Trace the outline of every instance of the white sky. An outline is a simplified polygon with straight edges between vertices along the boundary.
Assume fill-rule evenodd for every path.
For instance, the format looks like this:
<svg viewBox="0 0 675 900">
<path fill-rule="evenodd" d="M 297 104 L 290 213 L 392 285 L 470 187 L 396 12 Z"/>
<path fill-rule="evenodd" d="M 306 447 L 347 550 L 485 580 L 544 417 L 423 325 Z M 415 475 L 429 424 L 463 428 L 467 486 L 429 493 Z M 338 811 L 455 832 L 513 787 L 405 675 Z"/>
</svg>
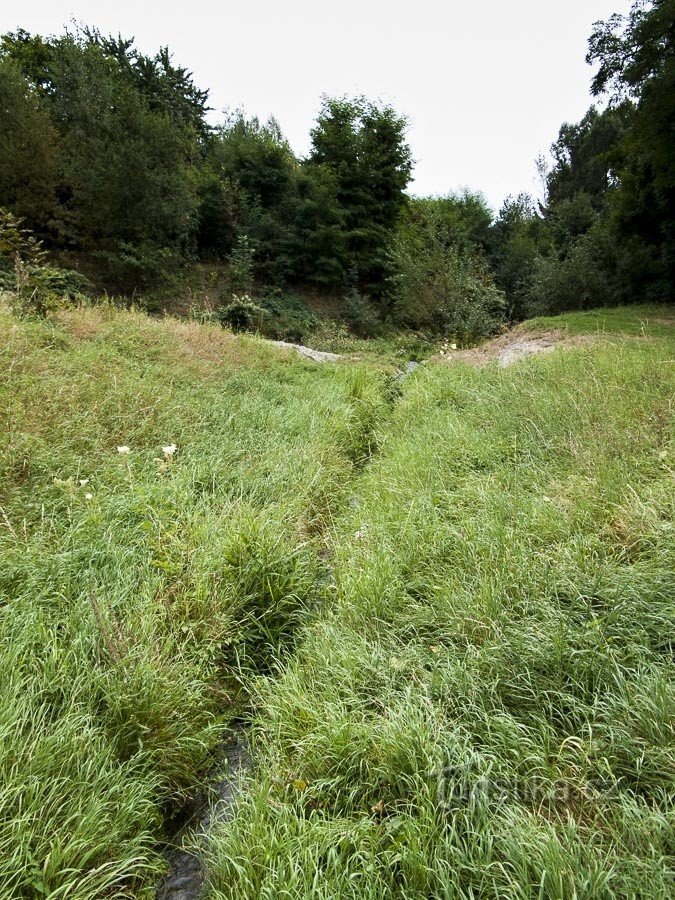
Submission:
<svg viewBox="0 0 675 900">
<path fill-rule="evenodd" d="M 537 190 L 534 158 L 555 140 L 561 122 L 579 120 L 590 104 L 591 69 L 585 63 L 586 43 L 593 22 L 630 8 L 630 0 L 411 0 L 336 0 L 330 4 L 319 0 L 198 0 L 174 5 L 156 0 L 0 0 L 0 33 L 22 27 L 33 33 L 58 33 L 73 18 L 106 32 L 136 37 L 137 45 L 146 53 L 168 44 L 176 62 L 193 71 L 198 86 L 210 89 L 210 103 L 217 110 L 239 106 L 263 119 L 274 113 L 296 153 L 305 154 L 309 145 L 309 131 L 318 109 L 321 95 L 363 94 L 385 100 L 410 119 L 409 139 L 416 162 L 413 193 L 445 193 L 463 186 L 482 190 L 495 209 L 509 193 Z"/>
</svg>

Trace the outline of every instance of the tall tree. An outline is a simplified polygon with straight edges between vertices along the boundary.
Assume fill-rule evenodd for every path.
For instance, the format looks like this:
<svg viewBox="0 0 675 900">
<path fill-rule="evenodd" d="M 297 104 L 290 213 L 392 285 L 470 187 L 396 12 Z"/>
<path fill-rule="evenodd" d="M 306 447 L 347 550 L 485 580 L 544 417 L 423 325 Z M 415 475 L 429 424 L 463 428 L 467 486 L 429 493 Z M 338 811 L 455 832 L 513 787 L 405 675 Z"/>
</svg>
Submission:
<svg viewBox="0 0 675 900">
<path fill-rule="evenodd" d="M 315 126 L 311 133 L 312 143 L 309 164 L 325 166 L 335 177 L 338 202 L 344 213 L 346 264 L 358 286 L 375 295 L 382 295 L 391 267 L 387 251 L 389 241 L 402 208 L 406 201 L 405 190 L 410 180 L 412 165 L 411 151 L 405 139 L 406 121 L 390 107 L 378 105 L 362 98 L 350 99 L 325 98 Z"/>
<path fill-rule="evenodd" d="M 54 211 L 58 163 L 58 137 L 35 91 L 24 77 L 19 67 L 12 59 L 0 59 L 0 112 L 2 119 L 0 130 L 0 206 L 12 209 L 15 214 L 26 219 L 28 225 L 44 230 Z"/>
<path fill-rule="evenodd" d="M 200 155 L 199 134 L 189 116 L 171 111 L 171 102 L 159 102 L 159 84 L 166 98 L 174 91 L 176 110 L 185 109 L 186 73 L 171 68 L 167 58 L 157 63 L 152 87 L 142 87 L 148 79 L 144 59 L 133 51 L 131 42 L 104 40 L 95 32 L 81 31 L 46 40 L 21 32 L 3 37 L 1 55 L 18 65 L 60 137 L 59 202 L 53 215 L 62 243 L 98 254 L 108 264 L 109 274 L 119 287 L 132 288 L 140 281 L 161 273 L 170 263 L 188 254 L 195 227 L 196 202 L 193 167 Z M 192 104 L 196 115 L 206 99 L 199 95 Z"/>
<path fill-rule="evenodd" d="M 627 98 L 635 102 L 635 113 L 631 127 L 623 142 L 624 163 L 620 174 L 621 190 L 617 193 L 613 219 L 617 235 L 622 245 L 621 262 L 624 278 L 634 296 L 650 296 L 661 299 L 671 299 L 675 282 L 675 103 L 675 0 L 641 0 L 634 4 L 628 16 L 615 15 L 605 22 L 597 22 L 589 42 L 588 62 L 600 64 L 592 86 L 595 94 L 609 94 L 611 103 L 616 106 Z"/>
</svg>

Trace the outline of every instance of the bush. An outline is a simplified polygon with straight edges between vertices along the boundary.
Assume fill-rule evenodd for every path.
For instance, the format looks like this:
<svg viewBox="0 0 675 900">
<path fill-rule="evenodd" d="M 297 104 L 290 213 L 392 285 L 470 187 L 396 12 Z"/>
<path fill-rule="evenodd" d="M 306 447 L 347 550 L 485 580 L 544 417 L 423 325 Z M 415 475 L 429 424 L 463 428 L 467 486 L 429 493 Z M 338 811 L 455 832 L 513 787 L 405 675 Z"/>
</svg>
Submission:
<svg viewBox="0 0 675 900">
<path fill-rule="evenodd" d="M 305 337 L 316 326 L 317 318 L 307 305 L 305 301 L 296 295 L 284 293 L 279 290 L 271 290 L 268 294 L 260 299 L 260 304 L 269 315 L 263 322 L 263 329 L 265 334 L 270 337 L 299 343 L 304 341 Z"/>
<path fill-rule="evenodd" d="M 92 255 L 103 263 L 102 278 L 106 285 L 116 291 L 133 293 L 139 289 L 167 283 L 178 267 L 180 260 L 179 253 L 168 247 L 158 247 L 149 242 L 138 244 L 119 242 L 116 250 L 99 250 Z"/>
<path fill-rule="evenodd" d="M 247 294 L 240 297 L 233 295 L 232 300 L 229 304 L 221 308 L 218 313 L 218 318 L 221 324 L 229 327 L 236 331 L 257 330 L 261 329 L 265 320 L 270 315 L 265 309 L 255 303 Z"/>
<path fill-rule="evenodd" d="M 505 299 L 482 260 L 452 247 L 446 246 L 433 229 L 421 239 L 398 235 L 392 249 L 392 258 L 398 274 L 392 280 L 394 294 L 393 317 L 397 324 L 440 334 L 452 335 L 463 341 L 469 341 L 495 333 L 504 319 Z"/>
<path fill-rule="evenodd" d="M 618 300 L 618 291 L 612 272 L 614 268 L 614 256 L 608 234 L 602 226 L 598 225 L 578 239 L 565 255 L 536 258 L 529 290 L 529 300 L 528 309 L 531 314 L 543 314 L 578 309 L 586 309 L 598 306 L 610 305 Z"/>
<path fill-rule="evenodd" d="M 229 276 L 230 288 L 233 294 L 247 294 L 251 291 L 253 284 L 254 251 L 246 235 L 239 235 L 236 244 L 229 257 Z"/>
<path fill-rule="evenodd" d="M 347 295 L 344 302 L 343 313 L 351 331 L 359 337 L 367 338 L 374 337 L 377 333 L 380 321 L 376 311 L 368 300 L 354 288 Z"/>
<path fill-rule="evenodd" d="M 76 299 L 88 293 L 92 288 L 91 282 L 76 271 L 45 265 L 46 253 L 29 229 L 22 228 L 22 221 L 6 210 L 0 209 L 0 289 L 10 293 L 12 307 L 17 315 L 31 314 L 43 316 L 62 305 L 65 301 Z"/>
</svg>

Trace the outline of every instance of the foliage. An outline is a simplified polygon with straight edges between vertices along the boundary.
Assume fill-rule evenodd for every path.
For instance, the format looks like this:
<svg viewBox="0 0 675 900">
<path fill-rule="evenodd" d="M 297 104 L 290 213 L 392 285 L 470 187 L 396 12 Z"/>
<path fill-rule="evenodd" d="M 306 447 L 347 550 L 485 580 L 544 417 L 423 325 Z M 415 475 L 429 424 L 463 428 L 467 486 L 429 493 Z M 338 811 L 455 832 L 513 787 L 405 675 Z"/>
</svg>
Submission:
<svg viewBox="0 0 675 900">
<path fill-rule="evenodd" d="M 466 191 L 441 197 L 411 198 L 402 212 L 398 228 L 399 232 L 423 232 L 430 230 L 437 234 L 446 245 L 455 247 L 462 252 L 473 253 L 484 253 L 490 246 L 493 215 L 482 194 Z"/>
<path fill-rule="evenodd" d="M 552 253 L 547 256 L 540 256 L 535 259 L 529 287 L 529 297 L 526 305 L 531 314 L 549 313 L 560 310 L 588 309 L 593 307 L 611 305 L 618 296 L 616 276 L 612 274 L 616 260 L 614 248 L 608 234 L 601 222 L 581 236 L 562 253 Z"/>
<path fill-rule="evenodd" d="M 594 209 L 599 212 L 604 206 L 607 192 L 619 185 L 618 171 L 621 164 L 620 145 L 630 126 L 634 111 L 632 104 L 626 102 L 616 107 L 611 107 L 600 112 L 592 105 L 579 124 L 564 123 L 561 127 L 558 138 L 552 148 L 554 164 L 547 178 L 547 204 L 553 206 L 565 201 L 569 201 L 579 194 L 588 197 Z"/>
<path fill-rule="evenodd" d="M 32 227 L 47 227 L 53 209 L 57 175 L 58 145 L 57 134 L 38 98 L 14 61 L 7 58 L 0 58 L 0 109 L 2 117 L 0 132 L 0 207 L 10 208 L 14 214 L 27 220 Z"/>
<path fill-rule="evenodd" d="M 228 276 L 231 292 L 235 294 L 242 293 L 246 294 L 252 290 L 253 286 L 254 260 L 254 252 L 247 235 L 241 234 L 238 238 L 235 246 L 229 256 L 228 263 Z"/>
<path fill-rule="evenodd" d="M 352 289 L 346 296 L 342 308 L 342 313 L 351 331 L 356 335 L 363 338 L 373 338 L 377 333 L 380 322 L 377 312 L 370 301 L 356 290 Z"/>
<path fill-rule="evenodd" d="M 267 292 L 257 298 L 258 302 L 268 314 L 262 321 L 262 331 L 266 336 L 293 342 L 304 342 L 306 337 L 317 324 L 317 316 L 309 307 L 306 301 L 297 295 L 277 290 Z"/>
<path fill-rule="evenodd" d="M 464 341 L 470 341 L 495 332 L 503 319 L 505 306 L 503 295 L 496 286 L 484 260 L 454 244 L 443 223 L 436 215 L 433 207 L 419 207 L 427 213 L 417 221 L 416 226 L 401 229 L 391 246 L 392 268 L 398 273 L 392 280 L 393 305 L 392 314 L 395 321 L 405 326 L 454 336 Z"/>
<path fill-rule="evenodd" d="M 675 227 L 673 216 L 675 205 L 675 156 L 672 150 L 672 135 L 675 124 L 675 0 L 652 0 L 648 3 L 636 2 L 627 17 L 615 15 L 606 22 L 597 24 L 589 42 L 588 61 L 600 64 L 592 87 L 596 94 L 610 92 L 612 101 L 618 105 L 627 95 L 636 105 L 631 127 L 622 141 L 623 162 L 620 173 L 621 189 L 616 195 L 610 224 L 621 246 L 623 290 L 626 296 L 645 295 L 667 299 L 671 297 L 675 283 Z"/>
<path fill-rule="evenodd" d="M 156 293 L 176 283 L 192 261 L 230 265 L 230 292 L 240 294 L 313 289 L 349 300 L 341 311 L 359 333 L 374 333 L 377 322 L 352 291 L 367 298 L 382 321 L 392 314 L 392 285 L 407 280 L 389 250 L 392 243 L 452 248 L 450 269 L 461 259 L 472 283 L 493 281 L 505 295 L 507 316 L 513 321 L 552 304 L 614 302 L 670 298 L 675 274 L 675 176 L 672 131 L 675 120 L 674 0 L 638 0 L 628 14 L 594 24 L 587 60 L 597 66 L 592 91 L 610 96 L 607 108 L 591 107 L 579 123 L 562 123 L 549 169 L 541 156 L 537 163 L 546 196 L 537 204 L 524 195 L 507 199 L 496 220 L 481 194 L 466 190 L 444 196 L 412 198 L 406 194 L 414 165 L 406 137 L 406 120 L 390 106 L 361 97 L 324 97 L 313 129 L 308 157 L 298 159 L 273 116 L 264 122 L 237 109 L 215 127 L 207 123 L 208 96 L 165 47 L 148 56 L 130 40 L 83 26 L 46 38 L 20 30 L 0 36 L 0 204 L 25 221 L 48 246 L 86 260 L 101 287 L 134 296 L 154 293 L 157 309 L 167 305 Z"/>
<path fill-rule="evenodd" d="M 114 291 L 129 295 L 145 288 L 169 283 L 180 264 L 180 257 L 175 248 L 159 246 L 151 241 L 136 243 L 121 241 L 109 249 L 95 251 L 93 255 L 100 267 L 102 280 Z"/>
<path fill-rule="evenodd" d="M 152 257 L 158 253 L 167 261 L 188 250 L 194 228 L 196 197 L 191 165 L 199 147 L 194 121 L 201 104 L 196 94 L 191 98 L 187 73 L 173 69 L 166 53 L 153 60 L 140 56 L 129 42 L 108 40 L 88 30 L 44 40 L 21 31 L 2 39 L 2 59 L 19 67 L 58 136 L 59 191 L 49 215 L 61 244 L 103 254 L 110 263 L 114 278 L 114 256 L 120 254 L 119 267 L 130 275 L 136 268 L 142 280 L 149 281 L 158 273 Z"/>
<path fill-rule="evenodd" d="M 334 176 L 337 189 L 337 200 L 344 213 L 346 269 L 343 274 L 344 279 L 353 270 L 356 274 L 357 285 L 376 296 L 381 294 L 389 271 L 388 242 L 405 202 L 405 190 L 410 180 L 412 161 L 410 148 L 405 142 L 406 121 L 390 107 L 378 105 L 361 98 L 330 98 L 326 97 L 312 132 L 312 148 L 308 164 L 326 167 Z"/>
<path fill-rule="evenodd" d="M 92 285 L 83 275 L 72 270 L 59 268 L 47 264 L 47 255 L 31 230 L 22 227 L 23 222 L 7 210 L 0 208 L 0 289 L 10 292 L 11 303 L 16 312 L 22 315 L 33 315 L 43 316 L 60 306 L 64 301 L 80 299 L 91 291 Z"/>
<path fill-rule="evenodd" d="M 552 239 L 546 222 L 537 211 L 534 201 L 529 195 L 522 193 L 515 197 L 507 197 L 491 229 L 489 258 L 497 286 L 505 293 L 508 317 L 513 320 L 524 319 L 530 312 L 530 287 L 535 267 L 542 254 L 550 250 Z"/>
<path fill-rule="evenodd" d="M 269 314 L 264 308 L 258 305 L 247 295 L 239 296 L 233 295 L 231 302 L 219 309 L 218 317 L 222 325 L 227 325 L 235 331 L 244 331 L 252 329 L 261 330 L 264 321 Z"/>
</svg>

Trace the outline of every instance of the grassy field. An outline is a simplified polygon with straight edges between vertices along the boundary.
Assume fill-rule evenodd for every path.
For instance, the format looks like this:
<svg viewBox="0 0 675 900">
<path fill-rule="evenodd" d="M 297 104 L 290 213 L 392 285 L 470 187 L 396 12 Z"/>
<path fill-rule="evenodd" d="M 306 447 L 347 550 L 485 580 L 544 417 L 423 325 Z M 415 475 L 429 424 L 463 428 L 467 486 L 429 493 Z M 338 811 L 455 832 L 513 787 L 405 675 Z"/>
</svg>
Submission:
<svg viewBox="0 0 675 900">
<path fill-rule="evenodd" d="M 504 369 L 434 362 L 397 381 L 389 358 L 320 366 L 213 327 L 104 308 L 65 311 L 49 322 L 19 321 L 0 311 L 0 897 L 150 897 L 161 870 L 165 815 L 200 781 L 231 718 L 243 712 L 251 718 L 255 767 L 234 821 L 213 830 L 208 850 L 213 898 L 668 897 L 673 893 L 675 534 L 673 527 L 675 328 L 666 308 L 634 308 L 539 320 L 533 326 L 591 335 L 590 340 Z"/>
</svg>

